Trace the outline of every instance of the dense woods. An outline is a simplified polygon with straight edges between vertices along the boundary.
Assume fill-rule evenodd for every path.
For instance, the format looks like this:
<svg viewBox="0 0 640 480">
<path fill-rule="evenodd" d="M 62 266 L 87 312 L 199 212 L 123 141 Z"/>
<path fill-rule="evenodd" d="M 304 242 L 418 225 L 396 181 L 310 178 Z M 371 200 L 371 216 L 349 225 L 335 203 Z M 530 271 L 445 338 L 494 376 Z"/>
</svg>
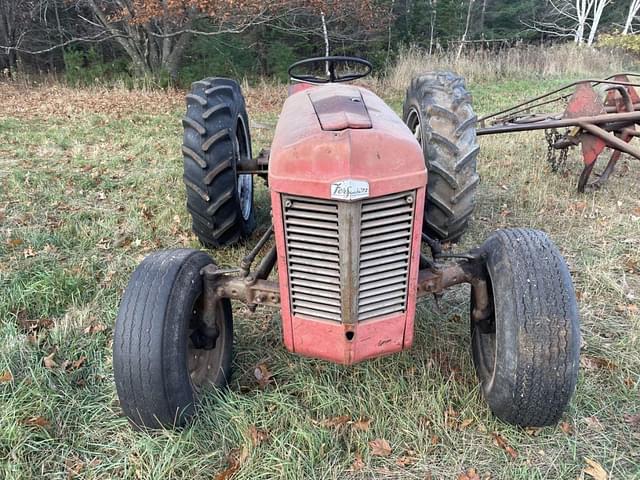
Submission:
<svg viewBox="0 0 640 480">
<path fill-rule="evenodd" d="M 603 33 L 611 45 L 612 37 L 626 37 L 621 45 L 627 45 L 634 32 L 640 11 L 640 0 L 364 0 L 353 2 L 330 0 L 277 0 L 272 2 L 227 0 L 0 0 L 0 68 L 6 77 L 22 73 L 60 73 L 73 82 L 91 83 L 94 79 L 127 78 L 149 78 L 159 82 L 186 81 L 212 73 L 242 76 L 282 76 L 288 64 L 304 56 L 325 54 L 353 54 L 366 57 L 382 68 L 400 51 L 410 45 L 421 47 L 426 53 L 455 52 L 472 49 L 500 49 L 522 43 L 543 44 L 562 41 L 592 46 Z"/>
</svg>

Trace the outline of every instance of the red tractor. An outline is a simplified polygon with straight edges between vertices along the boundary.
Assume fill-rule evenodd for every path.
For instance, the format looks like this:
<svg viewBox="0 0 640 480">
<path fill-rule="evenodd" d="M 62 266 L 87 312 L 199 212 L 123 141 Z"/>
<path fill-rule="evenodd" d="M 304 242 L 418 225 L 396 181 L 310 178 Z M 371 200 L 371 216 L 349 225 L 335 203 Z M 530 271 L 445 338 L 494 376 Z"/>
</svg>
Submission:
<svg viewBox="0 0 640 480">
<path fill-rule="evenodd" d="M 184 179 L 194 232 L 205 247 L 215 249 L 249 237 L 256 227 L 253 202 L 253 176 L 266 178 L 271 198 L 271 222 L 237 269 L 220 270 L 207 253 L 189 248 L 151 253 L 135 270 L 121 301 L 113 342 L 115 382 L 123 411 L 139 427 L 183 426 L 196 411 L 200 392 L 207 387 L 225 387 L 231 375 L 233 332 L 231 300 L 280 308 L 284 343 L 290 352 L 348 365 L 412 347 L 416 301 L 426 295 L 440 296 L 450 286 L 470 283 L 470 323 L 472 355 L 483 394 L 492 411 L 504 421 L 523 426 L 544 426 L 557 422 L 571 398 L 577 380 L 580 341 L 579 316 L 572 281 L 563 257 L 544 232 L 524 229 L 497 230 L 477 249 L 455 255 L 441 248 L 441 242 L 455 242 L 463 235 L 472 213 L 479 178 L 476 172 L 476 118 L 463 79 L 451 73 L 430 73 L 415 78 L 408 89 L 401 119 L 376 95 L 362 86 L 341 84 L 370 74 L 370 63 L 351 57 L 323 57 L 299 61 L 288 70 L 294 82 L 279 118 L 270 151 L 253 157 L 245 103 L 237 81 L 214 77 L 195 82 L 186 98 L 188 111 L 184 120 Z M 268 251 L 253 269 L 253 262 L 263 248 Z M 268 279 L 275 267 L 278 280 Z"/>
</svg>

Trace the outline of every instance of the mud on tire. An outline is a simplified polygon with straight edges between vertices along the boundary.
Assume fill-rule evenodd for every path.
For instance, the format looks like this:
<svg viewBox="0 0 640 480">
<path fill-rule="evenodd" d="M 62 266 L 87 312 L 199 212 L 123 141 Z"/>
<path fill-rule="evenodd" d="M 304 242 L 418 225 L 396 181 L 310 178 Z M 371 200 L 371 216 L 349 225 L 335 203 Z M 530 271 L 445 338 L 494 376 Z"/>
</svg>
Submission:
<svg viewBox="0 0 640 480">
<path fill-rule="evenodd" d="M 495 415 L 507 422 L 515 425 L 540 427 L 554 424 L 558 421 L 571 398 L 577 381 L 580 343 L 579 314 L 572 282 L 566 263 L 551 240 L 541 231 L 522 229 L 497 230 L 480 248 L 487 256 L 487 266 L 493 302 L 493 316 L 487 321 L 477 325 L 471 324 L 471 341 L 473 358 L 483 395 Z"/>
<path fill-rule="evenodd" d="M 184 132 L 182 151 L 184 158 L 184 181 L 187 193 L 187 208 L 192 218 L 192 229 L 204 246 L 212 248 L 228 245 L 250 234 L 256 226 L 253 208 L 253 180 L 251 175 L 237 175 L 237 165 L 243 156 L 251 157 L 251 143 L 248 118 L 243 97 L 239 85 L 233 80 L 221 78 L 208 78 L 194 83 L 190 92 L 186 97 L 187 113 L 183 120 Z"/>
<path fill-rule="evenodd" d="M 403 109 L 403 119 L 421 144 L 429 176 L 423 230 L 428 235 L 442 241 L 454 242 L 459 240 L 467 228 L 475 206 L 475 196 L 479 178 L 476 169 L 476 160 L 479 150 L 475 131 L 476 117 L 472 107 L 471 96 L 466 89 L 464 79 L 450 72 L 436 72 L 424 74 L 413 79 L 407 91 Z"/>
</svg>

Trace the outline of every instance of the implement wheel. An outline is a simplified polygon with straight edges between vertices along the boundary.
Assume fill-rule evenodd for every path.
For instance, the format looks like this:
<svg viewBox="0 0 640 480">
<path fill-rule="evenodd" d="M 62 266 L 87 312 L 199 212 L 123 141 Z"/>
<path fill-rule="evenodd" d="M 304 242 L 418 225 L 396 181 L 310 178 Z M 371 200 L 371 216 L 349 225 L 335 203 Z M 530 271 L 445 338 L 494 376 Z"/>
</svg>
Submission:
<svg viewBox="0 0 640 480">
<path fill-rule="evenodd" d="M 428 173 L 428 181 L 423 230 L 429 236 L 445 242 L 455 242 L 459 240 L 467 228 L 475 206 L 475 198 L 479 177 L 476 171 L 476 160 L 479 149 L 476 137 L 476 117 L 472 107 L 471 96 L 466 89 L 464 79 L 450 72 L 436 72 L 422 75 L 413 79 L 407 91 L 403 109 L 403 119 L 421 145 Z"/>
<path fill-rule="evenodd" d="M 573 286 L 566 263 L 551 240 L 541 231 L 522 229 L 499 230 L 489 237 L 481 248 L 487 257 L 487 268 L 493 304 L 493 316 L 480 324 L 471 324 L 471 339 L 473 359 L 484 397 L 495 415 L 506 422 L 517 425 L 539 427 L 555 424 L 560 418 L 574 391 L 578 374 L 580 342 L 579 315 Z"/>
<path fill-rule="evenodd" d="M 195 412 L 198 394 L 206 387 L 225 387 L 230 376 L 233 338 L 231 305 L 228 299 L 218 299 L 213 310 L 213 321 L 205 322 L 201 269 L 213 262 L 207 254 L 195 250 L 182 249 L 157 252 L 149 256 L 136 268 L 124 293 L 116 322 L 113 345 L 114 376 L 121 407 L 132 423 L 140 427 L 158 428 L 184 425 Z"/>
</svg>

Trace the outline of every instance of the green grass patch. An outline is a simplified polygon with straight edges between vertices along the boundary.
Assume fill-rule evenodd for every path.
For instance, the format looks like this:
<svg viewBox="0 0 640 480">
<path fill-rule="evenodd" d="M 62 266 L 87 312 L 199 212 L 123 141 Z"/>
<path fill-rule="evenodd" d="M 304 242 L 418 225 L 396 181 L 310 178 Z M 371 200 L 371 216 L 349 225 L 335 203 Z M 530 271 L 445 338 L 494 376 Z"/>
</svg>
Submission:
<svg viewBox="0 0 640 480">
<path fill-rule="evenodd" d="M 460 249 L 476 246 L 495 228 L 525 226 L 546 230 L 568 259 L 579 297 L 585 358 L 576 394 L 564 419 L 566 432 L 558 426 L 530 432 L 503 424 L 491 415 L 479 392 L 469 353 L 468 290 L 462 286 L 445 294 L 440 312 L 429 298 L 418 305 L 415 346 L 410 351 L 348 367 L 297 357 L 284 350 L 277 311 L 261 308 L 254 313 L 235 303 L 234 377 L 226 394 L 209 393 L 192 427 L 181 431 L 139 432 L 131 429 L 119 408 L 112 377 L 111 336 L 120 296 L 133 269 L 146 254 L 161 248 L 198 247 L 185 210 L 182 182 L 180 108 L 167 109 L 164 113 L 133 112 L 114 115 L 99 111 L 66 117 L 28 118 L 5 111 L 0 118 L 0 376 L 10 372 L 12 380 L 0 383 L 0 479 L 40 478 L 212 479 L 228 467 L 228 456 L 246 451 L 237 479 L 308 478 L 453 478 L 470 468 L 495 479 L 579 479 L 587 458 L 597 461 L 615 478 L 640 478 L 640 431 L 624 417 L 640 413 L 640 273 L 640 201 L 638 197 L 640 163 L 625 156 L 605 190 L 580 196 L 574 189 L 581 166 L 579 153 L 571 152 L 567 174 L 552 174 L 545 160 L 547 150 L 542 132 L 482 138 L 479 167 L 482 178 L 475 220 Z M 533 80 L 470 85 L 478 112 L 484 114 L 559 85 L 563 80 Z M 252 130 L 255 151 L 268 146 L 278 108 L 265 108 L 259 99 L 250 100 L 250 118 L 261 126 Z M 211 253 L 219 265 L 235 266 L 254 240 Z M 265 363 L 274 375 L 274 383 L 261 390 L 253 375 L 256 364 Z M 260 219 L 269 218 L 268 189 L 260 182 L 257 197 Z M 388 457 L 373 456 L 370 441 L 387 439 L 392 451 Z M 495 432 L 517 451 L 516 459 L 494 444 Z M 259 445 L 252 439 L 252 427 L 265 433 Z M 370 420 L 367 428 L 356 428 L 357 420 Z M 390 98 L 397 111 L 402 99 Z M 47 369 L 45 357 L 58 365 Z M 350 419 L 331 426 L 342 415 Z"/>
</svg>

